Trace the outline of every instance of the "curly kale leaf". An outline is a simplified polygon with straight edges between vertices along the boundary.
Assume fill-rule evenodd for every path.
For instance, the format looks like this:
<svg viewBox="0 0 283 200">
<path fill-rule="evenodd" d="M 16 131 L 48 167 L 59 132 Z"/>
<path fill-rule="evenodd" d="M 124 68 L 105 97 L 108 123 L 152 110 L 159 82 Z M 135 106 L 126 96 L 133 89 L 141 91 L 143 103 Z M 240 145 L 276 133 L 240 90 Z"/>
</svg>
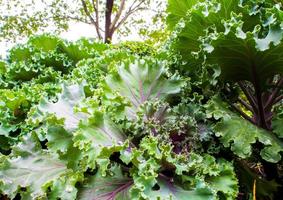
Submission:
<svg viewBox="0 0 283 200">
<path fill-rule="evenodd" d="M 104 162 L 99 164 L 107 167 L 109 158 L 112 153 L 117 152 L 127 147 L 126 137 L 104 112 L 97 107 L 97 105 L 87 104 L 85 108 L 83 105 L 83 100 L 85 100 L 84 85 L 62 85 L 62 93 L 57 96 L 58 100 L 55 102 L 45 99 L 37 106 L 35 108 L 28 120 L 29 124 L 30 124 L 37 128 L 35 131 L 40 132 L 38 129 L 44 132 L 44 134 L 41 139 L 48 139 L 47 147 L 56 152 L 58 151 L 68 156 L 69 152 L 74 152 L 75 149 L 80 152 L 75 159 L 83 159 L 86 163 L 87 167 L 94 169 L 97 163 Z M 69 163 L 76 164 L 65 156 Z M 40 122 L 44 122 L 41 126 Z M 74 161 L 78 163 L 81 161 Z"/>
<path fill-rule="evenodd" d="M 229 107 L 226 103 L 222 101 L 220 97 L 216 97 L 211 100 L 207 106 L 207 112 L 209 117 L 213 117 L 216 119 L 222 119 L 215 125 L 214 129 L 217 137 L 220 137 L 220 141 L 222 142 L 225 147 L 231 147 L 231 150 L 237 155 L 242 158 L 246 158 L 250 156 L 252 152 L 252 145 L 257 141 L 261 142 L 265 147 L 261 150 L 261 154 L 262 158 L 270 162 L 276 163 L 282 159 L 280 154 L 283 150 L 283 143 L 270 132 L 255 126 L 248 121 L 240 117 L 228 109 Z"/>
<path fill-rule="evenodd" d="M 111 168 L 111 172 L 112 173 L 107 176 L 103 176 L 100 170 L 93 176 L 89 177 L 88 178 L 84 185 L 80 188 L 78 194 L 78 198 L 81 200 L 87 200 L 91 199 L 96 200 L 119 199 L 124 200 L 131 199 L 129 192 L 129 190 L 133 183 L 132 179 L 123 174 L 122 170 L 119 166 L 115 166 Z"/>
<path fill-rule="evenodd" d="M 166 78 L 166 70 L 165 64 L 160 61 L 152 59 L 138 59 L 133 62 L 126 62 L 117 68 L 118 73 L 106 77 L 106 82 L 109 88 L 110 92 L 106 93 L 106 97 L 110 98 L 115 92 L 126 99 L 130 104 L 127 108 L 128 117 L 134 119 L 140 105 L 147 101 L 156 99 L 163 100 L 167 98 L 171 95 L 175 95 L 179 93 L 184 83 L 178 76 L 174 75 L 170 78 Z"/>
<path fill-rule="evenodd" d="M 81 101 L 85 98 L 84 90 L 82 85 L 74 85 L 68 86 L 64 84 L 62 86 L 62 93 L 57 96 L 57 102 L 51 102 L 46 98 L 42 99 L 38 106 L 36 106 L 35 110 L 30 114 L 29 123 L 33 123 L 38 124 L 43 121 L 44 118 L 51 114 L 55 115 L 58 119 L 63 119 L 64 121 L 64 127 L 68 130 L 73 130 L 77 128 L 80 121 L 86 119 L 88 114 L 80 112 L 75 112 L 75 106 Z"/>
<path fill-rule="evenodd" d="M 228 0 L 200 1 L 189 1 L 182 0 L 178 1 L 169 1 L 169 5 L 168 10 L 170 14 L 167 22 L 173 27 L 179 19 L 179 23 L 176 27 L 175 38 L 172 43 L 172 47 L 181 53 L 182 59 L 187 60 L 191 64 L 198 62 L 198 67 L 202 66 L 206 67 L 215 64 L 220 65 L 222 78 L 228 81 L 233 81 L 246 80 L 252 82 L 256 81 L 259 82 L 261 89 L 264 85 L 266 80 L 274 75 L 283 73 L 282 62 L 282 46 L 283 32 L 280 26 L 282 19 L 282 5 L 276 4 L 272 1 L 240 1 Z"/>
<path fill-rule="evenodd" d="M 57 155 L 49 152 L 42 150 L 40 145 L 36 137 L 32 135 L 33 136 L 27 136 L 23 138 L 23 141 L 16 146 L 14 146 L 12 155 L 8 156 L 2 156 L 1 159 L 2 160 L 0 168 L 0 191 L 4 194 L 8 195 L 8 197 L 13 198 L 19 193 L 28 199 L 32 199 L 43 198 L 47 196 L 48 191 L 48 187 L 55 187 L 56 183 L 60 185 L 66 190 L 68 189 L 72 191 L 68 196 L 72 197 L 76 196 L 75 182 L 71 185 L 68 184 L 67 177 L 70 178 L 76 174 L 70 175 L 71 171 L 67 169 L 65 163 L 59 160 Z M 26 191 L 20 189 L 25 187 Z M 63 199 L 67 199 L 66 195 Z M 64 186 L 63 182 L 67 183 Z"/>
</svg>

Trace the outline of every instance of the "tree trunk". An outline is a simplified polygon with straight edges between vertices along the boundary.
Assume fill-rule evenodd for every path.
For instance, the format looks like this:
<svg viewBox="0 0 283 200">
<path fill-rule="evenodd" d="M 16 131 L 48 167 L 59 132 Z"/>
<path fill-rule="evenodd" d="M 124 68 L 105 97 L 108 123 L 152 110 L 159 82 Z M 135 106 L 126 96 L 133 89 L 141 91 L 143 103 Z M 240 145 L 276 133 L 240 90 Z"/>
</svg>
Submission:
<svg viewBox="0 0 283 200">
<path fill-rule="evenodd" d="M 107 43 L 111 43 L 112 38 L 113 34 L 110 28 L 111 24 L 111 18 L 112 12 L 114 1 L 115 0 L 106 0 L 106 4 L 105 19 L 105 31 L 104 42 Z"/>
</svg>

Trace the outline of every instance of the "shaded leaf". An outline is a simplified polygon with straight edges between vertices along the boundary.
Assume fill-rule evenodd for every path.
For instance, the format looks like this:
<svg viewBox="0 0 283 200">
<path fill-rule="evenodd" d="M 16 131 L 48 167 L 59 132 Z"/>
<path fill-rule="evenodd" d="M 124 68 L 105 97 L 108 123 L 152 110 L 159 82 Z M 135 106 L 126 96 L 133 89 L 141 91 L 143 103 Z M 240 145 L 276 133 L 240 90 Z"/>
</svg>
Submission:
<svg viewBox="0 0 283 200">
<path fill-rule="evenodd" d="M 231 147 L 231 150 L 237 155 L 242 158 L 246 158 L 250 156 L 252 152 L 252 143 L 253 145 L 257 140 L 266 146 L 261 150 L 261 154 L 262 158 L 270 162 L 276 163 L 282 159 L 280 154 L 283 150 L 283 143 L 277 138 L 273 136 L 272 132 L 267 131 L 263 129 L 257 127 L 248 121 L 238 116 L 226 108 L 230 107 L 225 103 L 218 97 L 217 97 L 210 101 L 211 104 L 216 104 L 218 108 L 225 114 L 222 116 L 230 116 L 225 118 L 218 122 L 214 128 L 217 137 L 221 137 L 220 139 L 225 147 Z M 215 112 L 219 112 L 217 109 Z"/>
<path fill-rule="evenodd" d="M 277 111 L 277 112 L 276 116 L 272 119 L 272 128 L 274 133 L 276 133 L 279 138 L 283 138 L 283 120 L 282 111 Z"/>
<path fill-rule="evenodd" d="M 272 1 L 242 1 L 226 0 L 204 1 L 193 1 L 190 3 L 184 0 L 182 1 L 169 1 L 169 11 L 173 17 L 169 17 L 168 22 L 173 28 L 178 18 L 180 21 L 176 28 L 176 37 L 172 44 L 173 48 L 180 52 L 184 59 L 193 63 L 198 62 L 198 67 L 207 67 L 212 64 L 218 64 L 221 68 L 221 77 L 228 81 L 233 81 L 246 80 L 254 83 L 255 81 L 260 83 L 262 87 L 267 79 L 277 74 L 283 74 L 282 50 L 282 46 L 283 31 L 280 26 L 282 19 L 282 5 L 276 4 Z M 175 15 L 174 8 L 178 8 Z M 184 11 L 185 7 L 187 12 Z"/>
</svg>

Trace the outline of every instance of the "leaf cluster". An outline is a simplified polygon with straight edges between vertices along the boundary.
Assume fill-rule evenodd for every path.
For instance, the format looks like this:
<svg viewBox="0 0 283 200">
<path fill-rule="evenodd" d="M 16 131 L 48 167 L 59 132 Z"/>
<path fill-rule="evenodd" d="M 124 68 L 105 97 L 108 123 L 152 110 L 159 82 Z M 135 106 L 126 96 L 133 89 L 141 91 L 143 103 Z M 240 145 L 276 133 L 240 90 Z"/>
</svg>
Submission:
<svg viewBox="0 0 283 200">
<path fill-rule="evenodd" d="M 160 59 L 153 58 L 157 52 L 144 44 L 134 43 L 112 46 L 82 40 L 74 43 L 68 43 L 52 36 L 43 35 L 31 39 L 23 46 L 32 46 L 27 49 L 19 47 L 12 49 L 5 70 L 13 63 L 41 63 L 37 74 L 26 80 L 13 79 L 12 75 L 6 75 L 3 82 L 11 83 L 1 90 L 6 93 L 1 97 L 1 139 L 6 145 L 1 145 L 0 190 L 3 195 L 12 199 L 19 196 L 23 199 L 136 199 L 203 199 L 219 199 L 222 195 L 231 200 L 236 197 L 238 189 L 236 176 L 231 163 L 223 159 L 219 159 L 207 153 L 203 141 L 209 146 L 213 141 L 212 133 L 206 125 L 199 122 L 197 115 L 190 113 L 192 108 L 182 101 L 182 95 L 188 91 L 189 80 L 169 70 L 169 60 L 161 59 L 163 55 L 157 55 Z M 58 72 L 55 79 L 46 78 L 45 81 L 38 81 L 40 76 L 48 68 Z M 66 66 L 63 61 L 57 67 L 55 54 L 65 55 L 72 65 Z M 56 45 L 50 42 L 56 40 Z"/>
</svg>

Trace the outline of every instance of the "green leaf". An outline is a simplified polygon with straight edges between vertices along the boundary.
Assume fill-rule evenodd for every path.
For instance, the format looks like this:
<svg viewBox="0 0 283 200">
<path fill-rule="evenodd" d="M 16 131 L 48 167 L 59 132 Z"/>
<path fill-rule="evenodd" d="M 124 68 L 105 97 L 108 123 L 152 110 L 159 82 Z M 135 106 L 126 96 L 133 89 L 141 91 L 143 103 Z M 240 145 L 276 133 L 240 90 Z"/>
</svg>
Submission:
<svg viewBox="0 0 283 200">
<path fill-rule="evenodd" d="M 100 170 L 93 176 L 88 178 L 86 182 L 79 190 L 78 195 L 78 199 L 81 200 L 87 200 L 91 199 L 96 200 L 105 200 L 109 199 L 122 200 L 126 200 L 131 199 L 129 192 L 129 190 L 133 183 L 133 179 L 129 178 L 123 174 L 121 169 L 117 166 L 111 168 L 111 175 L 105 176 L 104 177 L 100 171 Z"/>
<path fill-rule="evenodd" d="M 38 50 L 45 52 L 54 51 L 63 41 L 59 38 L 53 35 L 47 34 L 41 34 L 43 35 L 39 35 L 31 37 L 30 38 L 27 43 L 28 44 Z"/>
<path fill-rule="evenodd" d="M 32 136 L 26 136 L 23 141 L 23 142 L 14 147 L 13 154 L 14 156 L 9 158 L 3 156 L 1 157 L 0 184 L 0 189 L 2 193 L 7 195 L 11 198 L 14 198 L 17 193 L 20 192 L 19 188 L 26 188 L 30 196 L 30 199 L 34 199 L 46 196 L 47 188 L 60 177 L 68 171 L 64 163 L 58 159 L 56 155 L 41 150 L 40 146 L 37 142 L 36 137 Z"/>
<path fill-rule="evenodd" d="M 47 127 L 46 137 L 44 137 L 48 140 L 47 144 L 48 150 L 58 153 L 60 156 L 60 160 L 66 161 L 68 169 L 69 168 L 78 171 L 86 171 L 85 167 L 82 163 L 83 157 L 83 152 L 79 149 L 75 147 L 74 146 L 73 138 L 74 136 L 72 132 L 67 131 L 62 127 L 58 125 L 51 125 Z"/>
<path fill-rule="evenodd" d="M 227 162 L 223 160 L 220 160 L 217 162 L 218 166 L 219 174 L 216 176 L 212 176 L 207 178 L 206 180 L 215 191 L 217 191 L 217 193 L 221 193 L 227 200 L 234 200 L 238 195 L 238 181 L 235 172 L 234 172 L 232 164 Z"/>
<path fill-rule="evenodd" d="M 131 162 L 138 170 L 134 171 L 135 168 L 132 168 L 134 182 L 133 187 L 130 191 L 133 199 L 145 198 L 146 199 L 158 199 L 158 194 L 160 199 L 170 199 L 170 194 L 173 199 L 179 199 L 192 196 L 192 199 L 196 198 L 205 199 L 214 199 L 217 197 L 224 196 L 228 199 L 235 199 L 238 193 L 238 182 L 232 164 L 224 160 L 217 160 L 213 157 L 206 154 L 202 156 L 192 152 L 187 156 L 186 154 L 182 155 L 177 155 L 172 153 L 172 149 L 168 144 L 164 144 L 154 137 L 144 137 L 141 141 L 139 149 L 132 148 L 131 150 L 126 150 L 121 153 L 123 162 L 127 161 L 129 164 L 129 158 Z M 168 177 L 162 174 L 162 168 L 175 170 L 175 176 L 171 177 Z M 174 193 L 175 189 L 179 192 Z"/>
<path fill-rule="evenodd" d="M 214 49 L 210 59 L 214 59 L 216 63 L 220 65 L 222 74 L 220 75 L 227 80 L 238 81 L 243 80 L 247 80 L 254 83 L 254 77 L 258 78 L 258 82 L 264 84 L 267 79 L 277 74 L 283 74 L 283 63 L 281 59 L 280 59 L 283 55 L 283 44 L 281 41 L 283 35 L 283 31 L 279 30 L 270 30 L 269 34 L 275 37 L 274 40 L 270 41 L 267 35 L 265 39 L 261 39 L 263 44 L 257 44 L 256 41 L 260 39 L 255 38 L 254 33 L 247 33 L 244 39 L 237 37 L 234 33 L 224 34 L 220 34 L 218 39 L 212 42 Z M 273 45 L 269 44 L 273 42 Z"/>
<path fill-rule="evenodd" d="M 40 138 L 43 142 L 47 138 L 47 145 L 48 149 L 59 154 L 61 160 L 63 160 L 67 163 L 67 167 L 78 171 L 82 171 L 86 170 L 86 165 L 81 165 L 84 155 L 82 149 L 78 149 L 75 145 L 73 140 L 75 132 L 78 132 L 83 130 L 89 128 L 87 124 L 83 125 L 82 121 L 86 121 L 90 115 L 88 114 L 86 108 L 83 113 L 76 105 L 80 104 L 85 97 L 84 91 L 82 85 L 74 85 L 68 86 L 65 84 L 62 85 L 62 91 L 57 97 L 58 101 L 54 103 L 47 99 L 43 99 L 40 103 L 30 115 L 27 123 L 37 128 L 34 130 L 42 137 Z M 41 126 L 40 122 L 44 123 Z M 93 159 L 92 162 L 96 162 Z"/>
<path fill-rule="evenodd" d="M 28 63 L 22 62 L 15 62 L 10 64 L 6 74 L 6 76 L 10 79 L 14 81 L 29 81 L 37 77 L 40 73 L 41 69 L 43 66 L 39 64 Z"/>
<path fill-rule="evenodd" d="M 122 200 L 135 199 L 139 199 L 138 191 L 131 189 L 135 184 L 132 179 L 128 177 L 122 173 L 120 167 L 116 167 L 113 169 L 112 167 L 112 176 L 104 176 L 98 171 L 96 175 L 89 178 L 85 185 L 80 189 L 78 195 L 78 199 L 82 200 L 89 199 L 99 199 L 103 200 L 109 199 Z M 156 200 L 160 199 L 165 200 L 181 200 L 185 199 L 192 200 L 207 200 L 214 199 L 212 191 L 207 187 L 200 186 L 194 190 L 185 190 L 171 182 L 162 178 L 157 179 L 158 189 L 154 189 L 150 188 L 144 193 L 144 199 L 152 200 Z"/>
<path fill-rule="evenodd" d="M 133 62 L 126 62 L 118 68 L 118 74 L 112 75 L 106 77 L 106 81 L 108 85 L 112 92 L 112 96 L 116 92 L 130 102 L 131 104 L 127 111 L 129 115 L 127 116 L 130 118 L 135 118 L 135 114 L 137 110 L 140 105 L 147 101 L 156 99 L 165 100 L 168 96 L 176 94 L 180 92 L 182 86 L 184 86 L 184 82 L 177 76 L 175 75 L 170 78 L 166 78 L 166 70 L 165 63 L 152 59 L 140 59 Z M 110 94 L 107 96 L 111 98 Z"/>
<path fill-rule="evenodd" d="M 168 14 L 167 21 L 169 25 L 169 26 L 172 30 L 180 20 L 181 18 L 185 17 L 187 13 L 192 7 L 194 5 L 199 1 L 195 0 L 168 0 L 168 5 L 167 10 Z"/>
<path fill-rule="evenodd" d="M 87 118 L 87 114 L 80 112 L 75 112 L 75 106 L 82 101 L 85 97 L 84 91 L 82 85 L 74 85 L 68 86 L 64 83 L 62 86 L 62 93 L 57 96 L 58 101 L 54 103 L 45 98 L 40 103 L 36 108 L 36 111 L 32 113 L 30 118 L 29 118 L 33 123 L 37 123 L 44 120 L 43 119 L 48 115 L 46 114 L 53 114 L 59 119 L 64 119 L 64 126 L 67 131 L 73 131 L 78 128 L 78 126 L 81 120 L 85 120 Z"/>
<path fill-rule="evenodd" d="M 85 59 L 92 58 L 98 54 L 103 54 L 101 53 L 109 47 L 105 44 L 101 43 L 96 43 L 88 39 L 82 39 L 75 42 L 65 42 L 61 45 L 60 45 L 59 49 L 64 53 L 72 60 L 76 63 L 81 60 Z"/>
<path fill-rule="evenodd" d="M 54 200 L 59 198 L 61 200 L 73 200 L 77 199 L 77 189 L 75 186 L 78 181 L 82 181 L 83 179 L 82 175 L 78 173 L 79 174 L 73 174 L 65 178 L 61 178 L 60 181 L 58 181 L 54 182 L 50 189 L 51 190 L 48 194 L 48 199 Z"/>
<path fill-rule="evenodd" d="M 2 74 L 3 76 L 6 71 L 6 65 L 7 65 L 5 61 L 1 61 L 0 59 L 0 78 Z"/>
<path fill-rule="evenodd" d="M 45 68 L 49 67 L 51 67 L 55 70 L 63 73 L 67 73 L 71 68 L 73 64 L 71 60 L 64 54 L 59 52 L 55 50 L 53 51 L 49 51 L 45 52 L 41 51 L 34 54 L 32 59 L 34 60 L 32 61 L 38 65 L 41 65 L 42 75 L 47 69 Z"/>
<path fill-rule="evenodd" d="M 187 0 L 180 0 L 176 1 L 169 1 L 168 11 L 170 14 L 168 19 L 168 23 L 172 29 L 176 31 L 176 38 L 174 39 L 172 44 L 175 49 L 180 52 L 184 60 L 194 60 L 196 56 L 202 47 L 203 38 L 209 33 L 213 31 L 212 29 L 216 27 L 221 27 L 219 31 L 223 31 L 221 21 L 230 17 L 231 11 L 236 12 L 237 10 L 238 1 L 228 0 L 201 1 L 191 1 L 188 4 Z M 187 8 L 187 11 L 183 10 L 183 9 Z"/>
<path fill-rule="evenodd" d="M 4 125 L 0 124 L 0 136 L 3 136 L 8 137 L 9 136 L 9 132 L 15 128 L 11 127 L 4 127 Z"/>
<path fill-rule="evenodd" d="M 92 59 L 85 59 L 80 61 L 76 64 L 76 68 L 74 68 L 68 78 L 77 83 L 79 83 L 85 81 L 86 81 L 86 86 L 90 89 L 88 90 L 94 91 L 97 87 L 98 83 L 100 83 L 103 79 L 106 73 L 105 74 L 105 69 L 103 64 L 102 64 L 100 59 L 94 58 L 90 58 Z"/>
<path fill-rule="evenodd" d="M 26 111 L 30 108 L 30 104 L 27 98 L 27 96 L 23 91 L 19 90 L 14 90 L 2 89 L 0 92 L 0 135 L 10 136 L 10 133 L 17 130 L 24 122 Z"/>
<path fill-rule="evenodd" d="M 216 136 L 221 137 L 220 140 L 225 147 L 231 147 L 231 150 L 237 155 L 242 158 L 246 158 L 250 156 L 252 152 L 252 145 L 257 141 L 261 142 L 265 147 L 261 151 L 261 157 L 269 162 L 275 163 L 281 160 L 281 156 L 280 154 L 283 150 L 283 143 L 270 132 L 263 129 L 257 127 L 248 121 L 238 116 L 226 108 L 230 107 L 225 103 L 218 97 L 216 97 L 209 103 L 217 105 L 215 107 L 219 108 L 224 114 L 225 112 L 224 116 L 231 116 L 222 119 L 221 121 L 217 123 L 214 129 L 216 133 Z M 215 112 L 219 112 L 217 109 Z"/>
<path fill-rule="evenodd" d="M 208 187 L 202 186 L 201 185 L 193 190 L 185 190 L 178 186 L 166 180 L 160 178 L 157 182 L 159 189 L 156 190 L 152 190 L 145 194 L 148 196 L 148 199 L 153 199 L 159 200 L 157 199 L 168 200 L 210 200 L 215 199 L 212 192 Z"/>
<path fill-rule="evenodd" d="M 108 159 L 114 152 L 118 152 L 128 147 L 128 143 L 126 141 L 127 137 L 119 129 L 106 115 L 100 112 L 95 112 L 92 117 L 89 118 L 87 122 L 81 125 L 79 129 L 75 132 L 74 143 L 75 141 L 75 146 L 84 151 L 86 151 L 85 155 L 87 155 L 87 159 L 91 168 L 94 168 L 96 162 L 102 166 L 107 167 L 109 163 Z"/>
<path fill-rule="evenodd" d="M 276 133 L 279 138 L 283 138 L 283 114 L 281 110 L 279 111 L 277 111 L 276 115 L 273 117 L 272 122 L 272 128 L 274 133 Z"/>
<path fill-rule="evenodd" d="M 26 45 L 17 45 L 10 50 L 9 53 L 8 60 L 11 62 L 18 62 L 31 60 L 33 54 L 35 50 L 29 45 L 25 44 Z"/>
<path fill-rule="evenodd" d="M 73 134 L 69 132 L 66 131 L 63 127 L 57 126 L 52 126 L 48 128 L 46 136 L 46 137 L 48 141 L 47 145 L 48 147 L 48 149 L 50 149 L 55 152 L 59 151 L 62 152 L 66 152 L 73 144 L 72 140 Z"/>
<path fill-rule="evenodd" d="M 188 8 L 187 12 L 178 9 L 172 20 L 169 17 L 169 24 L 176 24 L 176 18 L 180 19 L 179 25 L 176 28 L 176 37 L 172 44 L 173 48 L 180 52 L 184 60 L 194 63 L 198 60 L 198 67 L 216 64 L 220 66 L 221 70 L 221 75 L 225 80 L 232 81 L 246 80 L 251 82 L 258 81 L 262 87 L 266 80 L 274 75 L 283 73 L 282 51 L 283 45 L 282 41 L 283 35 L 283 31 L 280 26 L 282 19 L 282 5 L 276 4 L 272 1 L 245 1 L 223 0 L 206 1 L 192 2 L 196 4 L 192 6 L 185 0 L 181 1 L 173 1 L 169 2 L 169 12 L 174 14 L 174 8 L 179 7 L 178 4 L 185 5 L 183 8 Z"/>
</svg>

